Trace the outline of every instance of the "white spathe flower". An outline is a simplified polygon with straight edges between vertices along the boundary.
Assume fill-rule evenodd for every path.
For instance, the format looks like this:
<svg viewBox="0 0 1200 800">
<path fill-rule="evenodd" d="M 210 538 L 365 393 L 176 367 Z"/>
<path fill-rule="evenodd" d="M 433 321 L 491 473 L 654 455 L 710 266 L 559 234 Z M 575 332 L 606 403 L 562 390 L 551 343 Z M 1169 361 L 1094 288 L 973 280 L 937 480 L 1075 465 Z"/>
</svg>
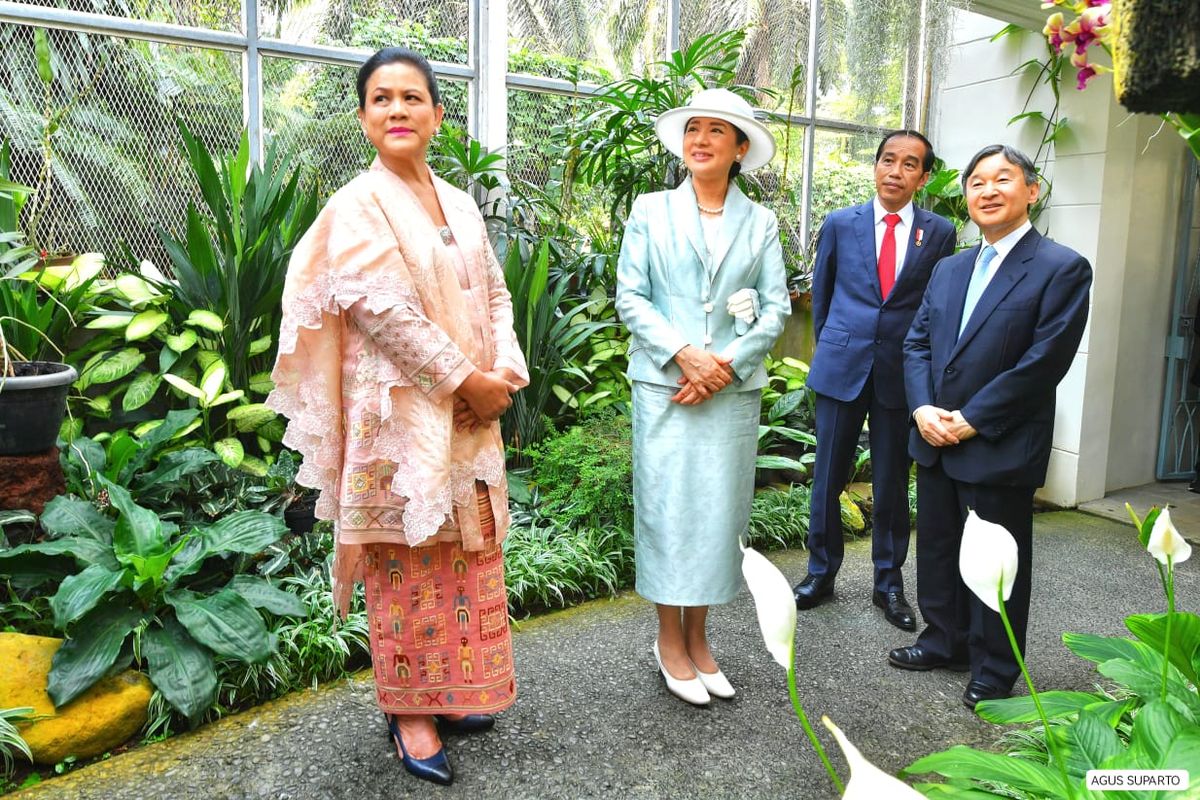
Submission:
<svg viewBox="0 0 1200 800">
<path fill-rule="evenodd" d="M 796 613 L 795 600 L 788 581 L 775 565 L 754 549 L 743 547 L 742 573 L 754 600 L 761 631 L 766 645 L 774 660 L 786 669 L 790 667 L 791 652 L 796 628 Z"/>
<path fill-rule="evenodd" d="M 923 796 L 903 782 L 885 772 L 868 761 L 837 726 L 827 717 L 823 716 L 822 721 L 836 739 L 850 768 L 850 779 L 842 796 L 843 800 L 924 800 Z"/>
<path fill-rule="evenodd" d="M 987 606 L 999 613 L 1000 609 L 996 589 L 1002 586 L 1004 600 L 1009 600 L 1018 570 L 1018 550 L 1016 541 L 1004 526 L 981 519 L 973 510 L 969 510 L 961 542 L 959 561 L 960 574 L 965 585 Z"/>
<path fill-rule="evenodd" d="M 1188 543 L 1179 533 L 1171 521 L 1168 508 L 1164 508 L 1155 520 L 1147 546 L 1148 552 L 1163 564 L 1168 564 L 1168 556 L 1172 563 L 1177 565 L 1187 560 L 1191 555 L 1191 547 Z"/>
</svg>

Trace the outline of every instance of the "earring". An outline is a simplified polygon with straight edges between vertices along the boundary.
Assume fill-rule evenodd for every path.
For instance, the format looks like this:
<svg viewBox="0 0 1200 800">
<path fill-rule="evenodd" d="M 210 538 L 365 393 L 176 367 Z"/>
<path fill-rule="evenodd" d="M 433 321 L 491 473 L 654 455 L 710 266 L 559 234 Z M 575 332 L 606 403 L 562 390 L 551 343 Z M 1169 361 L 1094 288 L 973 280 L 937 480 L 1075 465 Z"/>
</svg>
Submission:
<svg viewBox="0 0 1200 800">
<path fill-rule="evenodd" d="M 742 160 L 742 156 L 743 155 L 739 154 L 736 157 L 736 161 L 740 162 Z"/>
<path fill-rule="evenodd" d="M 432 135 L 436 136 L 440 134 L 440 127 L 436 127 Z"/>
</svg>

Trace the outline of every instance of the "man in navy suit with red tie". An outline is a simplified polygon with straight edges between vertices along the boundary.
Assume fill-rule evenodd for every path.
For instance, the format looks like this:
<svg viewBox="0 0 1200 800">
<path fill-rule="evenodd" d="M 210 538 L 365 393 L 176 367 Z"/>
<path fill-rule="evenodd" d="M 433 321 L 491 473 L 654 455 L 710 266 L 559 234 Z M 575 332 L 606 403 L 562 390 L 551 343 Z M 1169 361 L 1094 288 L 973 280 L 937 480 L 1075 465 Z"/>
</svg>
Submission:
<svg viewBox="0 0 1200 800">
<path fill-rule="evenodd" d="M 1027 212 L 1039 195 L 1037 175 L 1027 156 L 1005 145 L 990 145 L 975 155 L 962 175 L 969 214 L 984 238 L 981 244 L 938 263 L 904 345 L 906 394 L 914 423 L 909 451 L 918 464 L 917 569 L 919 606 L 926 625 L 914 645 L 893 649 L 887 658 L 894 667 L 915 670 L 942 668 L 972 671 L 962 701 L 973 710 L 978 701 L 1007 696 L 1020 673 L 1000 616 L 971 593 L 959 576 L 959 551 L 968 509 L 1008 529 L 1018 544 L 1018 572 L 1006 606 L 1019 648 L 1024 648 L 1031 592 L 1032 502 L 1035 489 L 1045 482 L 1052 442 L 1057 386 L 1072 365 L 1086 324 L 1092 271 L 1085 257 L 1040 235 L 1032 226 Z"/>
<path fill-rule="evenodd" d="M 832 595 L 835 577 L 844 557 L 839 498 L 847 482 L 864 421 L 868 418 L 873 480 L 872 556 L 874 564 L 874 602 L 892 625 L 914 631 L 915 615 L 904 595 L 901 568 L 907 555 L 910 529 L 907 496 L 909 461 L 906 443 L 910 426 L 902 374 L 902 344 L 936 261 L 953 253 L 957 235 L 953 223 L 913 205 L 913 194 L 927 182 L 935 158 L 931 143 L 916 131 L 900 130 L 885 135 L 877 150 L 874 174 L 877 194 L 869 203 L 832 212 L 824 222 L 818 240 L 813 279 L 813 319 L 817 343 L 807 383 L 816 395 L 816 460 L 814 466 L 808 542 L 810 554 L 807 576 L 793 590 L 798 609 L 813 608 Z"/>
</svg>

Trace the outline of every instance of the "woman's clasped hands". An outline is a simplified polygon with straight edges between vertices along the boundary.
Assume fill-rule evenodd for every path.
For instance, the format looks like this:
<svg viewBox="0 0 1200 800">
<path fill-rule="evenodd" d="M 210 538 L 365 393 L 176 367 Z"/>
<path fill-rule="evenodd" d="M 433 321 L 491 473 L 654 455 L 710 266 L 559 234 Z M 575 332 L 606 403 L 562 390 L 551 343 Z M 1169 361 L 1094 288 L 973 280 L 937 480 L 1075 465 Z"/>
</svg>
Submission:
<svg viewBox="0 0 1200 800">
<path fill-rule="evenodd" d="M 477 369 L 466 378 L 455 392 L 454 405 L 454 425 L 456 430 L 471 432 L 499 418 L 512 405 L 512 397 L 520 388 L 516 383 L 516 376 L 508 367 L 484 371 Z"/>
<path fill-rule="evenodd" d="M 682 388 L 672 397 L 672 402 L 684 405 L 697 405 L 708 400 L 717 392 L 732 383 L 734 375 L 730 359 L 715 353 L 689 345 L 682 348 L 673 358 L 684 374 L 678 381 Z"/>
</svg>

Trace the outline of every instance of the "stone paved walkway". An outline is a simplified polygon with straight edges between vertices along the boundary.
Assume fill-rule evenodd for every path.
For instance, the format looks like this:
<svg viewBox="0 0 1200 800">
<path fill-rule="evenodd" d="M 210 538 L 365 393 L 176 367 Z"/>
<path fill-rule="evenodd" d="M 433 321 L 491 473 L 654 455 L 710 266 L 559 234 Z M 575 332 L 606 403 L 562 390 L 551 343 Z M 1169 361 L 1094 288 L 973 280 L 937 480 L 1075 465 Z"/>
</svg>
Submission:
<svg viewBox="0 0 1200 800">
<path fill-rule="evenodd" d="M 734 700 L 695 710 L 668 695 L 649 652 L 654 633 L 652 606 L 631 594 L 525 622 L 515 636 L 520 697 L 491 734 L 449 741 L 449 753 L 458 778 L 447 790 L 416 781 L 403 772 L 373 702 L 369 675 L 284 699 L 181 736 L 92 765 L 23 793 L 22 798 L 218 800 L 222 798 L 469 798 L 473 800 L 539 798 L 780 798 L 823 800 L 835 796 L 787 701 L 784 671 L 770 660 L 762 644 L 749 594 L 712 612 L 713 641 L 720 662 L 740 693 Z M 889 668 L 883 659 L 889 648 L 911 642 L 911 636 L 888 626 L 870 603 L 869 542 L 851 542 L 833 602 L 799 616 L 799 692 L 813 721 L 828 713 L 872 761 L 893 772 L 923 755 L 955 743 L 992 746 L 1003 730 L 978 720 L 960 705 L 964 675 L 949 672 L 909 673 Z M 1120 634 L 1123 614 L 1163 608 L 1155 570 L 1128 525 L 1074 512 L 1057 512 L 1036 517 L 1034 597 L 1028 656 L 1039 688 L 1091 688 L 1094 673 L 1061 645 L 1063 629 Z M 1200 597 L 1199 557 L 1180 567 L 1178 595 L 1181 607 L 1196 611 Z M 802 577 L 806 554 L 794 550 L 771 555 L 790 578 Z"/>
</svg>

